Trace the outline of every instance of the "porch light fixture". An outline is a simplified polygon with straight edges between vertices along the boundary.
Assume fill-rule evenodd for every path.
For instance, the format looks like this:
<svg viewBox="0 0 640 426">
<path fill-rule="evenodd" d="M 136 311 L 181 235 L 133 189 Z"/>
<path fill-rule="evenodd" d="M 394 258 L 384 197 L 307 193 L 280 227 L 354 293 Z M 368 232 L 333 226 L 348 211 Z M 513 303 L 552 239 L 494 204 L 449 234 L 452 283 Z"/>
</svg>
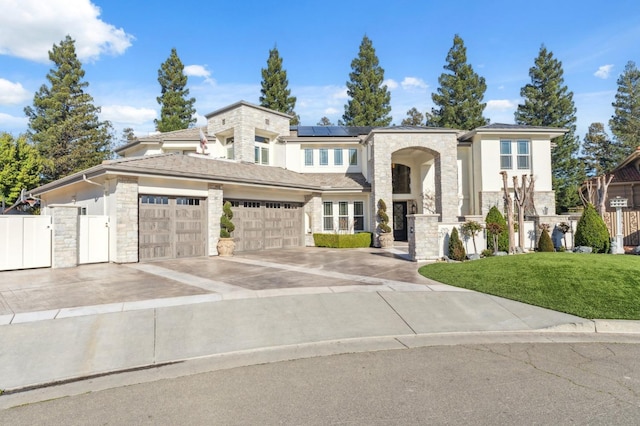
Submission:
<svg viewBox="0 0 640 426">
<path fill-rule="evenodd" d="M 411 206 L 411 214 L 416 214 L 417 212 L 417 206 L 415 202 L 416 201 L 412 201 Z"/>
</svg>

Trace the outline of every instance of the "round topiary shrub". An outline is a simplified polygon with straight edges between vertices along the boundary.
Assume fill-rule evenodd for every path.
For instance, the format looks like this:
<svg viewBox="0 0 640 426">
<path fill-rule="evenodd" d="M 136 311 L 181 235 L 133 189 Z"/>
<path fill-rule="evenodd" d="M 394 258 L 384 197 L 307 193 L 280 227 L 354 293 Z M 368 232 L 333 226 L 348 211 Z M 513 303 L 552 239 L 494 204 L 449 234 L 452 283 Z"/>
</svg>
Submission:
<svg viewBox="0 0 640 426">
<path fill-rule="evenodd" d="M 544 228 L 542 231 L 538 244 L 538 250 L 541 252 L 554 252 L 555 250 L 553 243 L 549 234 L 548 229 Z"/>
<path fill-rule="evenodd" d="M 448 249 L 449 247 L 449 258 L 454 260 L 461 261 L 466 260 L 466 252 L 463 245 L 456 227 L 454 227 L 450 235 Z"/>
<path fill-rule="evenodd" d="M 587 246 L 592 248 L 594 253 L 608 253 L 610 248 L 610 238 L 608 230 L 603 220 L 597 212 L 591 203 L 584 210 L 576 228 L 575 239 L 575 246 Z"/>
<path fill-rule="evenodd" d="M 493 206 L 488 213 L 484 221 L 488 224 L 495 223 L 501 225 L 502 232 L 498 233 L 498 245 L 497 250 L 494 246 L 494 235 L 491 231 L 491 227 L 487 226 L 487 248 L 493 251 L 503 251 L 508 252 L 509 248 L 509 239 L 506 220 L 502 214 L 496 206 Z"/>
<path fill-rule="evenodd" d="M 230 238 L 231 234 L 235 229 L 235 227 L 231 220 L 233 217 L 233 213 L 231 207 L 231 203 L 228 201 L 226 201 L 223 206 L 223 213 L 220 220 L 220 238 Z"/>
</svg>

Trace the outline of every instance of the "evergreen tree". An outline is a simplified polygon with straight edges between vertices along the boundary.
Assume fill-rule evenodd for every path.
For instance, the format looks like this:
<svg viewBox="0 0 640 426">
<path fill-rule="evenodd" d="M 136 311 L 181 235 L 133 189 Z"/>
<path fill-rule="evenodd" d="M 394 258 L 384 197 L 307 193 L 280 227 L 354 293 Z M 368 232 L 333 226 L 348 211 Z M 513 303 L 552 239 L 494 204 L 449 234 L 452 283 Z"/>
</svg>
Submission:
<svg viewBox="0 0 640 426">
<path fill-rule="evenodd" d="M 350 79 L 347 83 L 347 93 L 350 98 L 345 106 L 345 112 L 343 116 L 343 124 L 347 126 L 376 126 L 385 127 L 391 123 L 392 118 L 389 114 L 391 110 L 390 101 L 391 95 L 384 83 L 384 71 L 380 66 L 371 40 L 365 34 L 360 45 L 358 56 L 351 63 L 352 71 L 349 75 Z"/>
<path fill-rule="evenodd" d="M 68 36 L 49 52 L 49 58 L 55 65 L 46 76 L 50 86 L 42 85 L 34 96 L 33 107 L 26 107 L 25 112 L 29 120 L 29 129 L 27 135 L 45 160 L 45 168 L 42 175 L 43 184 L 86 168 L 94 166 L 111 157 L 111 124 L 107 121 L 99 121 L 100 108 L 93 105 L 93 97 L 84 91 L 90 83 L 82 81 L 85 73 L 75 51 L 75 41 Z"/>
<path fill-rule="evenodd" d="M 267 68 L 262 69 L 261 95 L 259 99 L 261 106 L 293 116 L 293 118 L 290 123 L 293 125 L 299 124 L 300 118 L 294 111 L 297 97 L 291 96 L 291 92 L 288 86 L 287 72 L 282 67 L 283 60 L 280 56 L 276 46 L 269 51 L 269 57 L 267 61 Z"/>
<path fill-rule="evenodd" d="M 459 236 L 459 232 L 455 226 L 452 230 L 449 240 L 448 248 L 449 258 L 458 261 L 462 261 L 466 259 L 466 252 L 463 244 Z"/>
<path fill-rule="evenodd" d="M 401 121 L 401 125 L 406 126 L 419 126 L 424 125 L 425 121 L 425 116 L 414 107 L 407 111 L 407 117 Z"/>
<path fill-rule="evenodd" d="M 334 125 L 327 116 L 323 116 L 317 124 L 319 126 L 332 126 Z"/>
<path fill-rule="evenodd" d="M 614 108 L 614 114 L 610 120 L 609 125 L 617 143 L 621 148 L 620 156 L 616 159 L 615 163 L 617 164 L 627 156 L 631 154 L 640 144 L 640 72 L 633 61 L 629 61 L 626 65 L 624 71 L 617 81 L 618 87 L 614 102 L 611 104 Z"/>
<path fill-rule="evenodd" d="M 552 177 L 556 200 L 556 212 L 561 213 L 581 203 L 578 194 L 578 187 L 585 177 L 584 172 L 577 158 L 579 147 L 579 141 L 576 135 L 576 110 L 573 99 L 573 95 L 564 83 L 562 63 L 554 57 L 552 53 L 542 46 L 529 72 L 531 79 L 530 83 L 521 88 L 520 94 L 524 99 L 524 104 L 519 104 L 515 114 L 515 120 L 517 124 L 565 128 L 569 130 L 566 134 L 553 140 L 555 146 L 552 151 Z"/>
<path fill-rule="evenodd" d="M 575 240 L 575 246 L 585 246 L 592 247 L 594 253 L 608 253 L 610 248 L 610 236 L 605 223 L 592 204 L 588 204 L 582 214 L 576 227 Z"/>
<path fill-rule="evenodd" d="M 14 203 L 19 196 L 22 189 L 32 189 L 38 185 L 40 181 L 40 174 L 43 169 L 43 163 L 36 148 L 28 144 L 25 136 L 19 136 L 16 140 L 9 133 L 2 133 L 0 136 L 0 204 L 3 200 L 7 206 Z"/>
<path fill-rule="evenodd" d="M 587 133 L 584 138 L 582 150 L 584 155 L 583 159 L 587 176 L 591 177 L 608 173 L 615 168 L 618 163 L 622 160 L 621 155 L 622 149 L 611 141 L 604 128 L 603 123 L 596 122 L 591 124 Z"/>
<path fill-rule="evenodd" d="M 440 86 L 432 96 L 432 100 L 436 106 L 427 117 L 427 125 L 435 127 L 443 127 L 464 130 L 469 130 L 486 125 L 489 121 L 482 115 L 487 104 L 483 102 L 486 86 L 485 79 L 474 72 L 472 66 L 467 63 L 466 48 L 462 39 L 456 34 L 453 41 L 453 46 L 449 51 L 446 59 L 447 63 L 444 67 L 447 72 L 442 73 L 438 79 Z"/>
<path fill-rule="evenodd" d="M 195 111 L 195 98 L 188 98 L 190 90 L 186 88 L 188 78 L 184 73 L 184 66 L 179 57 L 175 48 L 172 48 L 169 58 L 163 63 L 158 71 L 158 81 L 161 87 L 161 96 L 157 97 L 157 101 L 161 106 L 160 119 L 154 119 L 157 131 L 164 132 L 185 129 L 196 123 L 197 119 L 194 117 Z"/>
<path fill-rule="evenodd" d="M 134 129 L 130 127 L 129 127 L 122 129 L 121 142 L 124 144 L 128 143 L 135 140 L 136 138 L 134 131 Z"/>
<path fill-rule="evenodd" d="M 485 223 L 487 224 L 487 248 L 495 252 L 500 251 L 509 252 L 509 236 L 507 230 L 507 224 L 503 215 L 497 207 L 493 206 L 489 211 L 485 219 Z M 498 246 L 496 248 L 495 243 L 497 239 Z M 500 230 L 497 232 L 491 230 L 493 230 Z"/>
</svg>

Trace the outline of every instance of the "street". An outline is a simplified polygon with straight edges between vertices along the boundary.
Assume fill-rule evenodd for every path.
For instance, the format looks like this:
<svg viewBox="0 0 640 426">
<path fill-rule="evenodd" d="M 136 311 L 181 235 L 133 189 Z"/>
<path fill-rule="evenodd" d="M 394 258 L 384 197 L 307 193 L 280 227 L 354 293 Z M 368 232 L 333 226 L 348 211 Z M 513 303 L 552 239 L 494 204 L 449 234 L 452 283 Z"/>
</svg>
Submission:
<svg viewBox="0 0 640 426">
<path fill-rule="evenodd" d="M 316 425 L 337 424 L 363 425 L 402 424 L 640 424 L 640 345 L 635 343 L 588 342 L 584 343 L 532 343 L 470 344 L 372 352 L 321 357 L 229 369 L 122 387 L 21 406 L 0 411 L 0 424 L 22 425 L 53 424 L 77 425 L 186 424 L 252 425 L 257 424 Z"/>
</svg>

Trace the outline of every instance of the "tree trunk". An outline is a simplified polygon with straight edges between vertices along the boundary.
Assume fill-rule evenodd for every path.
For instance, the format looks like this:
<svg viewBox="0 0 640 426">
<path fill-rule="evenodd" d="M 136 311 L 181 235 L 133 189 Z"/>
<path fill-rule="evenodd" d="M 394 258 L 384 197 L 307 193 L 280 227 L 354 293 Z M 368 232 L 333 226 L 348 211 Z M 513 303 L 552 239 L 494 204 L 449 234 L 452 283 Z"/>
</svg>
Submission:
<svg viewBox="0 0 640 426">
<path fill-rule="evenodd" d="M 514 233 L 513 210 L 513 200 L 508 190 L 507 177 L 507 173 L 504 171 L 501 173 L 503 177 L 504 200 L 506 204 L 507 210 L 507 221 L 509 240 L 509 253 L 514 253 L 515 249 L 515 237 Z"/>
</svg>

